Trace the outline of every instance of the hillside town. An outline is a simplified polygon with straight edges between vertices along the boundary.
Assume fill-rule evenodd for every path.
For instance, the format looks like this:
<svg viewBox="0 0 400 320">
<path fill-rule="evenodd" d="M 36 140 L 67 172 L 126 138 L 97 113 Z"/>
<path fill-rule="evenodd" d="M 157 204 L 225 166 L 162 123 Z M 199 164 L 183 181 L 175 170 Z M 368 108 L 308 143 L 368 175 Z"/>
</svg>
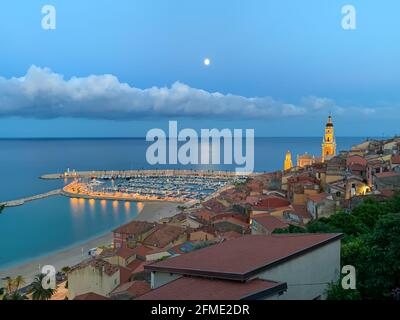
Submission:
<svg viewBox="0 0 400 320">
<path fill-rule="evenodd" d="M 275 234 L 274 231 L 292 226 L 304 226 L 310 221 L 329 216 L 340 210 L 348 212 L 367 197 L 382 199 L 390 198 L 400 186 L 400 138 L 384 140 L 369 140 L 337 154 L 332 121 L 329 117 L 323 142 L 323 157 L 319 158 L 307 155 L 298 156 L 296 165 L 292 166 L 290 151 L 286 156 L 284 170 L 255 176 L 231 186 L 215 197 L 188 207 L 180 205 L 178 214 L 155 223 L 133 221 L 114 230 L 112 247 L 98 248 L 91 258 L 71 268 L 68 272 L 68 287 L 67 298 L 80 300 L 133 299 L 167 300 L 186 299 L 323 299 L 327 283 L 337 281 L 340 269 L 340 244 L 341 234 Z M 316 284 L 306 290 L 300 284 L 306 284 L 312 282 Z M 293 274 L 293 267 L 299 272 Z"/>
<path fill-rule="evenodd" d="M 312 233 L 295 234 L 275 232 L 294 227 L 302 227 L 313 221 L 330 216 L 340 211 L 348 213 L 367 198 L 374 197 L 378 202 L 390 198 L 400 186 L 400 137 L 384 140 L 368 140 L 345 151 L 336 152 L 336 145 L 331 117 L 329 117 L 322 146 L 322 158 L 306 155 L 297 157 L 297 165 L 292 164 L 290 151 L 286 155 L 283 171 L 255 175 L 244 181 L 238 181 L 211 198 L 188 205 L 179 205 L 177 215 L 155 222 L 133 221 L 114 229 L 112 246 L 96 248 L 88 259 L 74 266 L 66 268 L 64 276 L 60 281 L 59 299 L 92 300 L 123 300 L 142 299 L 151 300 L 208 299 L 231 300 L 254 299 L 324 299 L 327 286 L 339 279 L 341 266 L 340 253 L 341 233 Z"/>
</svg>

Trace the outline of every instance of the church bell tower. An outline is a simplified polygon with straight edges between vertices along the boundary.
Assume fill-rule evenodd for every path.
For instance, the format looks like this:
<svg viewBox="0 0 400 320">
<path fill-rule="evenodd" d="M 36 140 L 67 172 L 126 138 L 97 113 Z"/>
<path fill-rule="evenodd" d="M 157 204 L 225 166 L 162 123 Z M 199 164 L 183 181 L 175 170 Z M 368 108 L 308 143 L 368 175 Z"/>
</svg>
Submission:
<svg viewBox="0 0 400 320">
<path fill-rule="evenodd" d="M 325 130 L 325 134 L 323 139 L 322 148 L 322 161 L 328 160 L 336 155 L 336 143 L 334 135 L 334 128 L 331 115 L 329 115 L 327 125 L 326 123 Z"/>
<path fill-rule="evenodd" d="M 285 171 L 291 169 L 293 165 L 292 163 L 291 156 L 291 152 L 289 151 L 287 151 L 285 158 L 284 165 L 284 169 Z"/>
</svg>

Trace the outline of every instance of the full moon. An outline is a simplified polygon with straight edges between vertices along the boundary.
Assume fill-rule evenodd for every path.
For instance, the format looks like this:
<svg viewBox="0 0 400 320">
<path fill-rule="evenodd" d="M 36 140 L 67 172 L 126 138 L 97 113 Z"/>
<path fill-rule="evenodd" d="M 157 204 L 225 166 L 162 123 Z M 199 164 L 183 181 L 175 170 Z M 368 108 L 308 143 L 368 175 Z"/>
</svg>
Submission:
<svg viewBox="0 0 400 320">
<path fill-rule="evenodd" d="M 204 64 L 205 66 L 209 66 L 211 62 L 210 59 L 206 58 L 205 60 L 204 58 Z"/>
</svg>

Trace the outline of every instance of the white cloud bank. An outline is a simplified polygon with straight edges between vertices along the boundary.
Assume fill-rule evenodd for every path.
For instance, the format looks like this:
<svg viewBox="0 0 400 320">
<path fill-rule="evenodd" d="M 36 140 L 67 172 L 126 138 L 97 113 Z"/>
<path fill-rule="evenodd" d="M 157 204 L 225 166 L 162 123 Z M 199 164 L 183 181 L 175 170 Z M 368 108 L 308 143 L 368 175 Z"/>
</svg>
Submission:
<svg viewBox="0 0 400 320">
<path fill-rule="evenodd" d="M 231 94 L 211 93 L 200 89 L 192 88 L 180 82 L 176 82 L 170 87 L 154 87 L 147 89 L 140 89 L 121 82 L 114 75 L 93 75 L 86 77 L 66 79 L 61 75 L 53 72 L 49 69 L 31 66 L 24 77 L 7 79 L 0 76 L 0 117 L 13 116 L 40 118 L 73 117 L 85 118 L 119 120 L 130 120 L 155 117 L 189 117 L 196 118 L 203 117 L 223 119 L 255 119 L 265 117 L 276 117 L 297 116 L 312 112 L 331 111 L 341 113 L 344 109 L 335 105 L 334 101 L 326 98 L 310 97 L 304 98 L 299 106 L 293 104 L 277 101 L 270 97 L 245 97 Z M 367 114 L 375 113 L 373 109 L 368 109 Z"/>
</svg>

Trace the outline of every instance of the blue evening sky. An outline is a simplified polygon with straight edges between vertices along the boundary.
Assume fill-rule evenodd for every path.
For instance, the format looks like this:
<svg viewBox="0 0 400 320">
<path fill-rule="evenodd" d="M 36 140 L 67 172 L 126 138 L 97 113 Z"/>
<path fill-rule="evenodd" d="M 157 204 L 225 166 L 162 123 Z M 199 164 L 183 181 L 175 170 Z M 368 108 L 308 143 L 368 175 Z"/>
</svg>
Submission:
<svg viewBox="0 0 400 320">
<path fill-rule="evenodd" d="M 343 136 L 378 136 L 400 133 L 400 89 L 400 2 L 395 0 L 302 0 L 112 0 L 46 0 L 3 0 L 0 5 L 0 87 L 5 79 L 24 76 L 29 68 L 33 65 L 64 75 L 65 79 L 94 75 L 113 74 L 122 82 L 139 89 L 170 86 L 177 80 L 193 88 L 247 97 L 270 97 L 277 101 L 301 106 L 303 97 L 318 97 L 334 101 L 334 106 L 295 116 L 276 116 L 248 119 L 229 119 L 229 111 L 225 118 L 208 117 L 199 119 L 189 116 L 178 119 L 180 127 L 207 128 L 255 128 L 257 136 L 318 136 L 322 134 L 323 125 L 329 112 L 333 113 L 337 135 Z M 38 119 L 33 112 L 30 116 L 10 116 L 6 114 L 0 117 L 0 137 L 144 136 L 149 129 L 156 127 L 166 128 L 170 117 L 133 118 L 128 121 L 73 117 Z M 55 5 L 57 12 L 57 30 L 46 31 L 41 28 L 41 7 L 46 4 Z M 341 28 L 341 7 L 346 4 L 354 5 L 357 11 L 357 30 L 346 31 Z M 205 57 L 211 58 L 211 66 L 205 67 L 202 62 Z M 340 106 L 344 111 L 335 115 L 336 106 Z M 357 112 L 364 109 L 374 109 L 372 113 Z"/>
</svg>

